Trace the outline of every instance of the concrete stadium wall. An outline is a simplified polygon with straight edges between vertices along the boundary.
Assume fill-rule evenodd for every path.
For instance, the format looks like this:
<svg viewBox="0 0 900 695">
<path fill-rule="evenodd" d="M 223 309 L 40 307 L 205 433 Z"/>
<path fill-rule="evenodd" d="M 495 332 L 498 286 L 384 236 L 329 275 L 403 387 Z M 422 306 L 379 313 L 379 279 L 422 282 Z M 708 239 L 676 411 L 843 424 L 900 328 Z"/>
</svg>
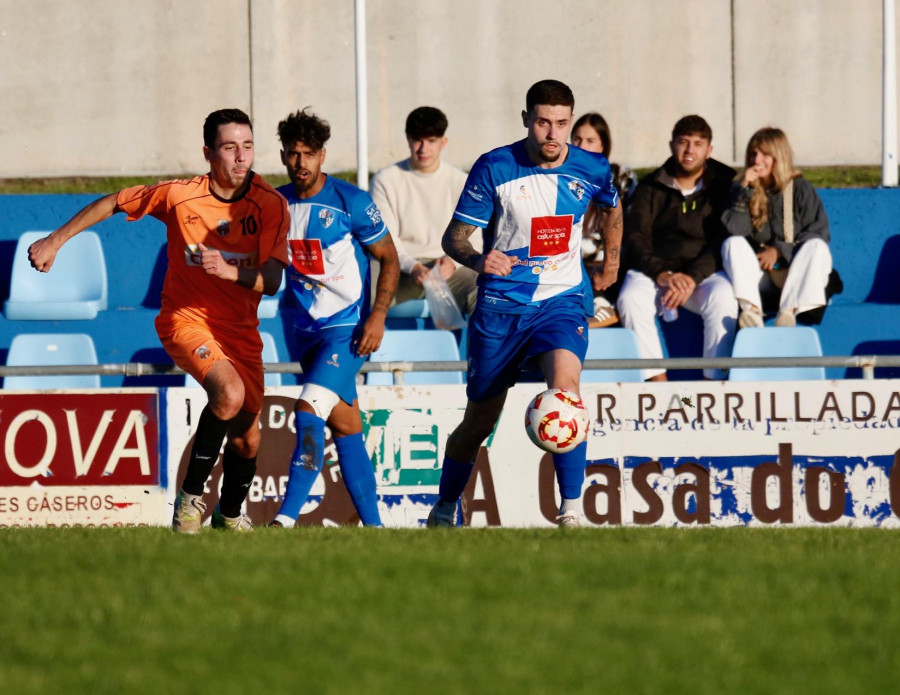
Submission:
<svg viewBox="0 0 900 695">
<path fill-rule="evenodd" d="M 402 122 L 413 107 L 429 103 L 445 109 L 450 120 L 448 160 L 467 168 L 481 152 L 523 136 L 519 115 L 527 87 L 539 78 L 558 77 L 573 86 L 577 111 L 600 110 L 614 130 L 613 160 L 641 167 L 657 164 L 666 156 L 668 135 L 675 120 L 689 111 L 703 114 L 713 126 L 715 155 L 730 164 L 740 160 L 748 136 L 761 125 L 777 124 L 789 132 L 799 164 L 876 163 L 880 161 L 881 0 L 807 0 L 801 4 L 771 0 L 559 0 L 550 5 L 532 0 L 381 0 L 367 3 L 370 168 L 375 170 L 407 155 Z M 333 171 L 355 168 L 354 0 L 155 0 L 81 0 L 77 2 L 0 0 L 0 129 L 7 148 L 0 164 L 0 177 L 187 173 L 205 170 L 199 129 L 207 112 L 227 105 L 245 108 L 255 116 L 258 172 L 280 172 L 275 126 L 290 111 L 310 104 L 334 126 L 327 167 Z"/>
</svg>

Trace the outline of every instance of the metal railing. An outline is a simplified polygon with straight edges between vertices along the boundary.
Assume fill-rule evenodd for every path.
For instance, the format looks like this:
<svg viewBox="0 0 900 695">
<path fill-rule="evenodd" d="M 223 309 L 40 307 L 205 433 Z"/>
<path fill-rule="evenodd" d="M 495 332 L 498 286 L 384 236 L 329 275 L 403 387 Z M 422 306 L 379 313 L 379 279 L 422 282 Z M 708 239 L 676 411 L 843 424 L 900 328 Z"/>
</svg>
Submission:
<svg viewBox="0 0 900 695">
<path fill-rule="evenodd" d="M 664 369 L 669 370 L 704 369 L 816 367 L 855 368 L 861 369 L 863 379 L 873 379 L 875 367 L 900 367 L 900 355 L 862 355 L 857 356 L 777 357 L 626 359 L 589 359 L 584 361 L 584 369 Z M 33 366 L 0 366 L 0 376 L 90 375 L 135 377 L 184 374 L 183 370 L 170 364 L 136 363 L 116 364 Z M 404 372 L 466 371 L 466 361 L 399 361 L 395 362 L 364 362 L 360 372 L 393 372 L 395 384 L 402 385 Z M 266 373 L 303 373 L 300 364 L 296 362 L 264 363 Z"/>
</svg>

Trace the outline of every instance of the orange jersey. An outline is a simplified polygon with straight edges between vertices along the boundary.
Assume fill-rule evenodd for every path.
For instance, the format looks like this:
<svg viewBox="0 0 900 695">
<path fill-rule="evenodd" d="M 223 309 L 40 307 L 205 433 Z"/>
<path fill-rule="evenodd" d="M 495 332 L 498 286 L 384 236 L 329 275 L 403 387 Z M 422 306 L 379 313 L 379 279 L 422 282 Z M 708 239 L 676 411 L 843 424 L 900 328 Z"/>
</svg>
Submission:
<svg viewBox="0 0 900 695">
<path fill-rule="evenodd" d="M 166 224 L 168 243 L 168 267 L 163 286 L 161 316 L 167 314 L 217 325 L 254 328 L 258 325 L 257 308 L 262 294 L 206 274 L 202 269 L 198 244 L 219 250 L 226 262 L 241 267 L 258 267 L 273 257 L 289 265 L 286 239 L 290 221 L 286 200 L 260 176 L 252 172 L 249 188 L 243 196 L 230 200 L 221 199 L 210 188 L 208 174 L 190 179 L 161 182 L 151 186 L 137 186 L 121 190 L 117 197 L 117 208 L 126 213 L 130 222 L 149 214 Z"/>
</svg>

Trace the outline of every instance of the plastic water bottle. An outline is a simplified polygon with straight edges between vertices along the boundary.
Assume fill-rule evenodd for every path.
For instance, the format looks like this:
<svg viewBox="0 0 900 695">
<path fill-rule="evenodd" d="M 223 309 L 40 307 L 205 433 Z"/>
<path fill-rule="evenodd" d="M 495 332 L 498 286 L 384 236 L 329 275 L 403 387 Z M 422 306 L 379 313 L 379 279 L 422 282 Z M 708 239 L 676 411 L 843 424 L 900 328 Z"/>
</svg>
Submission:
<svg viewBox="0 0 900 695">
<path fill-rule="evenodd" d="M 675 321 L 678 317 L 678 308 L 669 308 L 664 305 L 662 301 L 662 294 L 658 294 L 657 297 L 658 314 L 664 322 L 670 322 Z"/>
<path fill-rule="evenodd" d="M 678 308 L 669 308 L 664 305 L 663 301 L 663 293 L 659 292 L 657 295 L 657 300 L 658 314 L 664 322 L 674 322 L 678 317 Z M 666 271 L 669 278 L 673 275 L 673 271 Z"/>
</svg>

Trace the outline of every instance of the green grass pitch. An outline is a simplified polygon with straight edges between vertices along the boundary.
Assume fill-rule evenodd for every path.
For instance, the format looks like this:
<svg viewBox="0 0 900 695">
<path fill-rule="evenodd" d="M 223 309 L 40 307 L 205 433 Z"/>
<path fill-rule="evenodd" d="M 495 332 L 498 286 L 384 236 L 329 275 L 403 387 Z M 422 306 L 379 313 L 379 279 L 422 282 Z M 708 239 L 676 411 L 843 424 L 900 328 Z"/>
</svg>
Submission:
<svg viewBox="0 0 900 695">
<path fill-rule="evenodd" d="M 177 537 L 167 529 L 6 529 L 0 533 L 0 693 L 354 693 L 396 695 L 404 693 L 661 693 L 836 694 L 892 692 L 900 676 L 897 642 L 900 637 L 900 558 L 897 531 L 833 529 L 672 529 L 490 530 L 264 529 L 241 535 L 206 530 L 197 537 Z"/>
</svg>

